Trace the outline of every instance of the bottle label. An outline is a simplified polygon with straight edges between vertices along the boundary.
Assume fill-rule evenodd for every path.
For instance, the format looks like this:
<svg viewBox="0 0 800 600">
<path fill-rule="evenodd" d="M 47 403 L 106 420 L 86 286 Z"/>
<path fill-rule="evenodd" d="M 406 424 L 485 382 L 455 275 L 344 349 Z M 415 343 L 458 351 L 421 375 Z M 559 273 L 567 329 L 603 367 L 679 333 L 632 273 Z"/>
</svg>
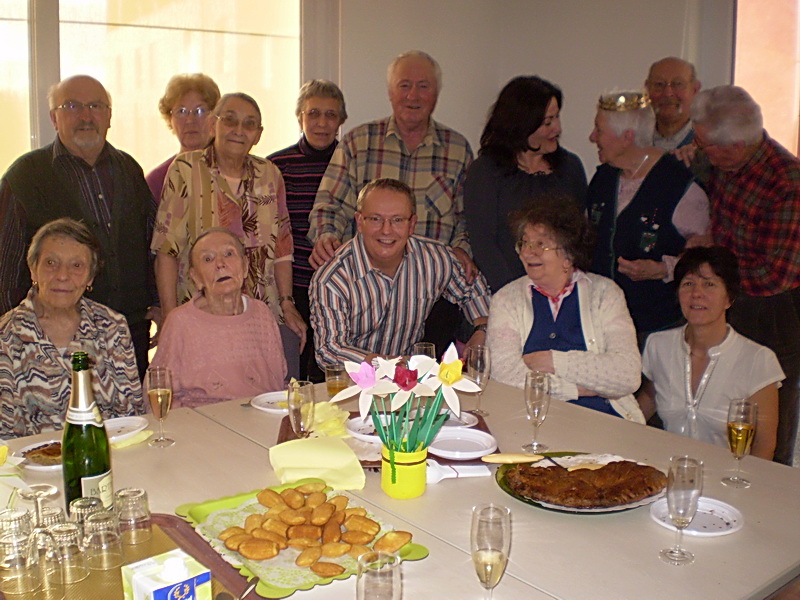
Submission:
<svg viewBox="0 0 800 600">
<path fill-rule="evenodd" d="M 76 408 L 71 406 L 68 407 L 66 417 L 66 422 L 78 425 L 91 425 L 99 427 L 103 427 L 103 421 L 97 404 L 93 402 L 87 409 Z"/>
<path fill-rule="evenodd" d="M 81 477 L 81 495 L 84 497 L 97 497 L 102 501 L 104 508 L 109 509 L 113 508 L 113 483 L 111 470 L 95 476 Z"/>
</svg>

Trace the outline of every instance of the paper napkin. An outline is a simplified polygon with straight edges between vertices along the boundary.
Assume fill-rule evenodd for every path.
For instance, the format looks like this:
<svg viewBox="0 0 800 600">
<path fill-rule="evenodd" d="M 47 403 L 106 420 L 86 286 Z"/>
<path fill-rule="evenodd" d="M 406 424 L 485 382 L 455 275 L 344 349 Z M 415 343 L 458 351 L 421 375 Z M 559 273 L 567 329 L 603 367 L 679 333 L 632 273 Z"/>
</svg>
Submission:
<svg viewBox="0 0 800 600">
<path fill-rule="evenodd" d="M 365 474 L 354 452 L 340 437 L 320 437 L 291 440 L 270 448 L 270 462 L 281 483 L 289 483 L 305 478 L 314 477 L 322 479 L 335 490 L 359 490 L 365 487 Z"/>
<path fill-rule="evenodd" d="M 152 436 L 153 432 L 152 430 L 144 430 L 139 432 L 131 437 L 111 444 L 112 449 L 119 449 L 127 447 L 141 443 L 147 440 Z"/>
</svg>

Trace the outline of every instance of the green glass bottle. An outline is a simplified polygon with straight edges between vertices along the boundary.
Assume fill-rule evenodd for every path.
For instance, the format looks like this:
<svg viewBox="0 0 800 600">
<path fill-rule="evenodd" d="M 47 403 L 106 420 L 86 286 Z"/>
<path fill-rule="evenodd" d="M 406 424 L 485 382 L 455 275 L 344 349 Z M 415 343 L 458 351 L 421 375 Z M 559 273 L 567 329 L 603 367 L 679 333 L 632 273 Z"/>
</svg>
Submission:
<svg viewBox="0 0 800 600">
<path fill-rule="evenodd" d="M 99 410 L 94 399 L 92 387 L 92 373 L 89 366 L 89 356 L 84 352 L 74 352 L 72 358 L 72 388 L 62 442 L 62 456 L 65 498 L 67 507 L 73 499 L 80 497 L 99 497 L 105 508 L 110 509 L 113 503 L 113 485 L 111 467 L 109 441 Z"/>
</svg>

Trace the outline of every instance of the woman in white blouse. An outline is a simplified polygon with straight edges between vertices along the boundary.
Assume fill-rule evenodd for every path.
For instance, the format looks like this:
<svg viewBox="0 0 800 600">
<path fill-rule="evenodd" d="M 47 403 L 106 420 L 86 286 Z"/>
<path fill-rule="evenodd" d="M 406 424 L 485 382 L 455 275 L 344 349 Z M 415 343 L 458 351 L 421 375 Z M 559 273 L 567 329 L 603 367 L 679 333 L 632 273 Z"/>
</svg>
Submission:
<svg viewBox="0 0 800 600">
<path fill-rule="evenodd" d="M 637 398 L 647 418 L 657 411 L 667 430 L 728 448 L 726 428 L 728 407 L 733 398 L 750 398 L 758 404 L 758 420 L 752 455 L 771 460 L 775 449 L 778 418 L 778 387 L 784 375 L 775 355 L 771 350 L 740 335 L 726 321 L 726 311 L 734 300 L 739 288 L 738 261 L 731 251 L 719 246 L 688 249 L 675 267 L 675 280 L 679 282 L 678 294 L 681 310 L 688 323 L 684 326 L 653 334 L 648 338 L 643 357 L 643 372 L 646 379 Z"/>
</svg>

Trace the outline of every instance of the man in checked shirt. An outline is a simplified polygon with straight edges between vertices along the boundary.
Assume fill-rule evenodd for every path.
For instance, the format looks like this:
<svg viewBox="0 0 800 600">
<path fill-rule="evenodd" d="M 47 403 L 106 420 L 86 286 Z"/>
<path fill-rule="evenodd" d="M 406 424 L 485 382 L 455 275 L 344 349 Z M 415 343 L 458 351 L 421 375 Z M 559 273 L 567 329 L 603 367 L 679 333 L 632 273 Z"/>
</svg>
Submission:
<svg viewBox="0 0 800 600">
<path fill-rule="evenodd" d="M 702 91 L 696 96 L 691 109 L 695 132 L 694 146 L 697 150 L 692 167 L 699 167 L 705 159 L 711 166 L 705 185 L 711 208 L 711 241 L 732 250 L 739 258 L 742 292 L 728 311 L 728 321 L 737 331 L 775 351 L 786 377 L 779 392 L 779 423 L 774 461 L 791 465 L 798 424 L 798 380 L 800 376 L 800 160 L 768 136 L 764 130 L 760 107 L 743 88 L 727 85 Z"/>
<path fill-rule="evenodd" d="M 426 53 L 414 50 L 403 53 L 393 60 L 387 71 L 388 96 L 393 110 L 390 117 L 358 126 L 343 137 L 332 157 L 321 183 L 309 218 L 310 228 L 308 236 L 314 247 L 309 262 L 316 270 L 332 259 L 337 248 L 355 235 L 355 215 L 358 194 L 367 183 L 377 178 L 394 178 L 406 184 L 414 191 L 417 207 L 417 221 L 413 232 L 449 245 L 462 266 L 469 281 L 473 280 L 477 271 L 472 261 L 463 212 L 463 185 L 466 171 L 472 160 L 472 150 L 463 135 L 431 119 L 441 88 L 441 70 L 437 62 Z M 435 306 L 426 326 L 424 339 L 435 343 L 440 354 L 452 339 L 458 318 L 457 308 L 442 300 Z"/>
</svg>

